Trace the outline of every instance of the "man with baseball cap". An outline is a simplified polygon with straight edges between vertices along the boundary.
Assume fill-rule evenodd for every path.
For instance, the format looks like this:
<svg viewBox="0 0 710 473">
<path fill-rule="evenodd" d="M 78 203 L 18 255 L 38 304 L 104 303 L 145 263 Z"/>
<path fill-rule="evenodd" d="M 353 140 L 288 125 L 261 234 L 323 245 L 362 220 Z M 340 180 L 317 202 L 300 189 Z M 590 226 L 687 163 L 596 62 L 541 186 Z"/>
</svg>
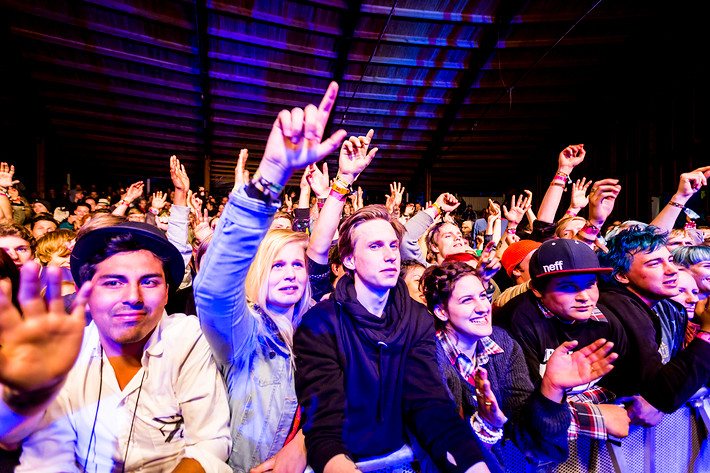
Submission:
<svg viewBox="0 0 710 473">
<path fill-rule="evenodd" d="M 529 269 L 532 289 L 512 299 L 497 313 L 494 322 L 504 327 L 521 346 L 525 355 L 531 377 L 534 382 L 541 379 L 547 361 L 557 346 L 566 341 L 579 340 L 578 346 L 582 347 L 602 338 L 614 343 L 614 350 L 621 357 L 626 353 L 626 340 L 623 328 L 615 316 L 608 317 L 597 305 L 599 294 L 597 283 L 597 274 L 611 272 L 610 268 L 600 267 L 596 254 L 590 247 L 577 240 L 555 239 L 542 243 L 530 258 Z M 628 436 L 629 420 L 623 407 L 604 403 L 615 398 L 610 391 L 597 386 L 597 381 L 573 389 L 568 398 L 572 415 L 572 425 L 569 432 L 571 440 L 580 435 L 606 440 L 607 433 L 619 437 Z M 619 361 L 616 365 L 609 377 L 618 369 Z"/>
<path fill-rule="evenodd" d="M 182 256 L 158 229 L 144 223 L 127 222 L 91 231 L 78 240 L 71 256 L 71 271 L 78 284 L 91 280 L 93 287 L 87 303 L 93 321 L 85 329 L 81 351 L 62 389 L 47 410 L 37 429 L 24 442 L 18 472 L 33 471 L 87 471 L 178 471 L 182 472 L 231 471 L 225 462 L 231 442 L 228 427 L 229 411 L 224 387 L 196 318 L 180 314 L 166 315 L 164 309 L 169 293 L 178 287 L 184 268 Z"/>
</svg>

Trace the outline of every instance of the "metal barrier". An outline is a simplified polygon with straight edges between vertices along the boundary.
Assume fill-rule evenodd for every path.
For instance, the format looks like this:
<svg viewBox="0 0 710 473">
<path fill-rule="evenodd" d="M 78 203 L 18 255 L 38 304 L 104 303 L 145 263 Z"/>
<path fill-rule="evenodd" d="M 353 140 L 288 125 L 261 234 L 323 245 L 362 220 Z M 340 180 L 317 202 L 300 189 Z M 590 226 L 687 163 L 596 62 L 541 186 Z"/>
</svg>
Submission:
<svg viewBox="0 0 710 473">
<path fill-rule="evenodd" d="M 506 471 L 513 473 L 530 473 L 534 472 L 555 473 L 710 473 L 710 443 L 708 437 L 710 422 L 710 398 L 707 397 L 708 390 L 701 391 L 687 404 L 671 414 L 665 414 L 658 426 L 647 428 L 631 426 L 629 436 L 620 441 L 599 441 L 582 437 L 570 443 L 570 457 L 566 463 L 535 467 L 527 462 L 511 441 L 505 444 L 503 450 L 506 463 Z"/>
</svg>

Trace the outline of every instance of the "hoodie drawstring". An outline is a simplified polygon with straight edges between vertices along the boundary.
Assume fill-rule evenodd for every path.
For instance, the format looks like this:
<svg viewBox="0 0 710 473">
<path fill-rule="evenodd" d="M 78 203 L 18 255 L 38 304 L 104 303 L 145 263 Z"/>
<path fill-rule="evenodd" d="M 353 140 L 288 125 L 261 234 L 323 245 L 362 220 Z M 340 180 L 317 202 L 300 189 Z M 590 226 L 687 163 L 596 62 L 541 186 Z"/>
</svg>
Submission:
<svg viewBox="0 0 710 473">
<path fill-rule="evenodd" d="M 385 387 L 384 382 L 382 377 L 383 369 L 383 350 L 389 346 L 383 341 L 377 341 L 378 349 L 378 367 L 379 389 L 379 393 L 377 411 L 377 419 L 380 424 L 384 422 L 383 412 L 384 408 L 383 407 L 385 392 Z"/>
</svg>

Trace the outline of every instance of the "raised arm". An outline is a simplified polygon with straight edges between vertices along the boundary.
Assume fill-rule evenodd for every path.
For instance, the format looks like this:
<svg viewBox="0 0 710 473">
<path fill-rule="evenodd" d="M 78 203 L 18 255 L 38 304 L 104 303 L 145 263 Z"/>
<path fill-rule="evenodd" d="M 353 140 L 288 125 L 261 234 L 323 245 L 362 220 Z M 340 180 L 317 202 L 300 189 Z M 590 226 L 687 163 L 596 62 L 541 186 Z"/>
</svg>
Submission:
<svg viewBox="0 0 710 473">
<path fill-rule="evenodd" d="M 180 252 L 186 266 L 189 262 L 192 255 L 192 248 L 189 242 L 189 209 L 187 205 L 187 193 L 191 184 L 184 167 L 174 154 L 170 159 L 170 174 L 174 189 L 173 204 L 170 209 L 170 213 L 166 235 L 168 239 Z"/>
<path fill-rule="evenodd" d="M 138 181 L 138 182 L 131 184 L 124 194 L 122 196 L 120 201 L 116 205 L 115 209 L 113 210 L 112 214 L 118 216 L 125 216 L 129 206 L 132 202 L 140 197 L 143 193 L 144 185 L 144 181 Z"/>
<path fill-rule="evenodd" d="M 352 185 L 362 171 L 366 168 L 377 153 L 378 148 L 368 149 L 375 130 L 370 130 L 366 136 L 352 137 L 343 142 L 340 152 L 338 173 L 333 186 L 324 204 L 312 234 L 307 251 L 307 256 L 317 263 L 322 264 L 328 264 L 328 253 L 340 219 L 347 195 L 352 191 Z M 325 184 L 328 179 L 326 166 L 324 163 L 324 173 L 313 166 L 309 175 L 309 180 L 319 198 L 325 194 Z"/>
<path fill-rule="evenodd" d="M 310 104 L 304 109 L 282 110 L 273 124 L 259 168 L 246 187 L 235 186 L 222 215 L 195 281 L 195 297 L 202 328 L 217 360 L 223 363 L 234 359 L 249 350 L 256 343 L 253 317 L 249 317 L 244 285 L 249 267 L 279 205 L 279 197 L 284 186 L 293 173 L 323 158 L 338 147 L 345 134 L 345 130 L 339 130 L 326 140 L 322 140 L 325 127 L 337 96 L 338 86 L 333 82 L 329 87 L 318 108 Z M 235 184 L 244 179 L 243 167 L 235 172 Z"/>
<path fill-rule="evenodd" d="M 667 231 L 672 230 L 675 222 L 681 211 L 685 209 L 685 205 L 690 198 L 702 187 L 707 185 L 707 179 L 710 175 L 710 166 L 706 166 L 697 169 L 691 172 L 681 174 L 678 189 L 669 202 L 650 224 Z"/>
<path fill-rule="evenodd" d="M 0 162 L 0 221 L 4 220 L 13 221 L 13 213 L 11 203 L 8 196 L 8 188 L 13 185 L 19 183 L 19 181 L 13 179 L 15 170 L 14 166 L 11 166 L 4 162 Z"/>
<path fill-rule="evenodd" d="M 621 189 L 617 179 L 608 178 L 595 182 L 589 197 L 589 217 L 584 227 L 578 231 L 574 238 L 583 241 L 589 245 L 594 249 L 597 244 L 597 238 L 604 223 L 613 210 L 616 199 Z"/>
<path fill-rule="evenodd" d="M 567 147 L 559 154 L 557 171 L 544 196 L 537 214 L 537 218 L 543 222 L 551 223 L 555 221 L 555 216 L 563 193 L 573 169 L 583 161 L 586 154 L 583 143 L 578 145 L 571 145 Z"/>
</svg>

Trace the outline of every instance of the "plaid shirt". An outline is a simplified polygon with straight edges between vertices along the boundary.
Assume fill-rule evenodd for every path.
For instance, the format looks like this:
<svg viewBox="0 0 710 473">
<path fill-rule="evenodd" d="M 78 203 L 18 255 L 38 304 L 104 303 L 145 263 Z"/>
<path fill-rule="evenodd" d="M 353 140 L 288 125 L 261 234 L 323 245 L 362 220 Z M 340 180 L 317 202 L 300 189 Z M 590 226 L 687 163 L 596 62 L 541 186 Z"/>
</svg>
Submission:
<svg viewBox="0 0 710 473">
<path fill-rule="evenodd" d="M 583 392 L 568 397 L 567 401 L 572 417 L 570 428 L 568 430 L 568 439 L 576 439 L 579 435 L 601 440 L 607 440 L 607 433 L 601 411 L 595 404 L 600 404 L 612 402 L 615 398 L 614 394 L 604 388 L 597 386 L 593 386 Z M 599 309 L 595 307 L 589 319 L 598 322 L 605 322 L 608 320 Z M 549 319 L 557 316 L 553 313 L 538 300 L 538 306 L 545 318 Z"/>
<path fill-rule="evenodd" d="M 445 353 L 451 363 L 459 372 L 470 385 L 475 386 L 475 375 L 476 367 L 486 365 L 489 360 L 489 356 L 501 353 L 503 353 L 503 349 L 489 337 L 485 337 L 479 340 L 476 346 L 476 358 L 475 362 L 457 348 L 455 343 L 444 329 L 436 332 L 436 334 L 442 345 Z"/>
</svg>

